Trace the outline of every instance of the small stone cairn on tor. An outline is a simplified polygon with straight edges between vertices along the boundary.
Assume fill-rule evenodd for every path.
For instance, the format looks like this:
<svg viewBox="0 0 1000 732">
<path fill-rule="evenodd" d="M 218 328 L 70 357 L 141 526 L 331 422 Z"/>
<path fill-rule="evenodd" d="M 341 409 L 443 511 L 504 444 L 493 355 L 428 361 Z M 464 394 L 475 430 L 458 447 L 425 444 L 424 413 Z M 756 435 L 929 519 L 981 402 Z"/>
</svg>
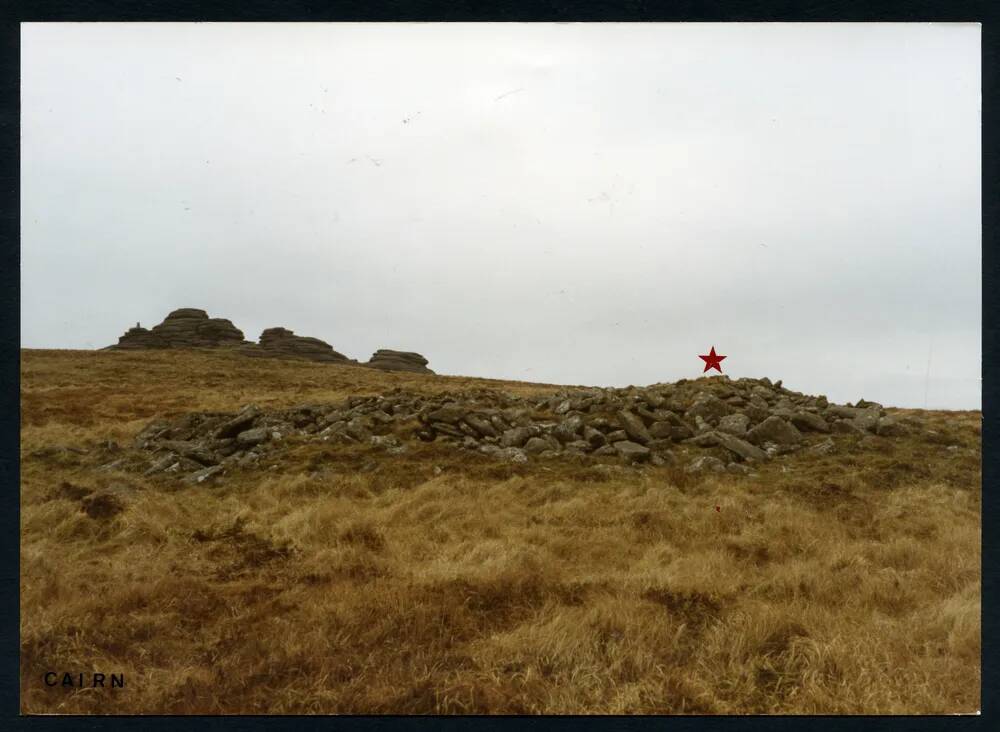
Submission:
<svg viewBox="0 0 1000 732">
<path fill-rule="evenodd" d="M 152 334 L 148 329 L 142 328 L 138 321 L 135 327 L 131 328 L 124 334 L 120 337 L 118 343 L 108 347 L 104 350 L 115 349 L 143 349 L 164 348 L 168 347 L 159 337 Z"/>
<path fill-rule="evenodd" d="M 129 349 L 207 347 L 216 347 L 244 344 L 244 334 L 230 320 L 221 318 L 209 318 L 206 311 L 193 308 L 183 308 L 174 311 L 167 315 L 163 322 L 149 330 L 142 328 L 138 323 L 119 338 L 119 343 L 108 348 L 115 349 Z"/>
</svg>

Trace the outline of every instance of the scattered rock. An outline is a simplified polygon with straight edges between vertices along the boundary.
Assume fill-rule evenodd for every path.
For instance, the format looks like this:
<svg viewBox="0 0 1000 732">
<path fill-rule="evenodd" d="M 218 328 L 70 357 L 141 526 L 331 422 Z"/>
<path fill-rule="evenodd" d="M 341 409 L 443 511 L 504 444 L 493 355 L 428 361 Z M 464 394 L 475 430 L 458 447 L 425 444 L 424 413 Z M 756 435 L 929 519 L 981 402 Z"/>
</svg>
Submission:
<svg viewBox="0 0 1000 732">
<path fill-rule="evenodd" d="M 677 464 L 677 459 L 675 455 L 668 451 L 663 451 L 661 452 L 653 452 L 651 455 L 650 461 L 653 465 L 658 466 L 674 465 Z"/>
<path fill-rule="evenodd" d="M 826 409 L 826 414 L 829 416 L 845 419 L 855 419 L 855 418 L 863 415 L 868 410 L 848 406 L 838 405 L 829 405 Z"/>
<path fill-rule="evenodd" d="M 149 476 L 166 470 L 177 462 L 177 456 L 171 453 L 164 455 L 157 459 L 144 471 L 144 475 Z"/>
<path fill-rule="evenodd" d="M 747 415 L 752 425 L 762 422 L 771 414 L 769 405 L 767 401 L 759 395 L 754 395 L 744 407 L 742 411 Z"/>
<path fill-rule="evenodd" d="M 745 435 L 750 423 L 750 417 L 742 413 L 736 413 L 719 418 L 718 431 L 741 437 Z"/>
<path fill-rule="evenodd" d="M 818 456 L 830 454 L 834 452 L 836 448 L 836 445 L 833 438 L 828 438 L 823 441 L 814 445 L 813 445 L 806 449 L 807 453 Z"/>
<path fill-rule="evenodd" d="M 222 439 L 234 437 L 252 425 L 259 413 L 258 407 L 252 405 L 247 405 L 234 417 L 224 422 L 215 432 L 216 437 Z"/>
<path fill-rule="evenodd" d="M 500 439 L 501 445 L 505 447 L 522 447 L 530 438 L 534 436 L 534 431 L 528 427 L 515 427 L 504 432 Z"/>
<path fill-rule="evenodd" d="M 831 431 L 835 433 L 842 434 L 862 435 L 865 433 L 863 428 L 857 425 L 852 420 L 844 419 L 832 423 L 831 427 Z"/>
<path fill-rule="evenodd" d="M 744 460 L 753 460 L 762 461 L 768 458 L 764 450 L 736 436 L 719 431 L 712 433 L 716 442 L 719 446 L 723 447 Z"/>
<path fill-rule="evenodd" d="M 710 430 L 694 436 L 684 441 L 685 444 L 690 444 L 705 448 L 717 446 L 718 442 L 716 438 L 716 431 Z"/>
<path fill-rule="evenodd" d="M 350 419 L 347 423 L 344 429 L 345 434 L 359 442 L 365 441 L 370 437 L 373 426 L 373 420 L 367 414 Z"/>
<path fill-rule="evenodd" d="M 830 427 L 826 421 L 817 414 L 803 411 L 799 411 L 794 413 L 791 417 L 791 423 L 800 430 L 827 433 L 830 431 Z"/>
<path fill-rule="evenodd" d="M 728 404 L 717 397 L 710 395 L 704 394 L 698 396 L 690 408 L 684 413 L 689 419 L 696 420 L 699 416 L 707 423 L 714 426 L 719 423 L 722 417 L 729 415 L 733 412 L 733 408 Z"/>
<path fill-rule="evenodd" d="M 583 434 L 584 439 L 592 448 L 596 449 L 605 445 L 607 441 L 605 435 L 598 430 L 591 427 L 585 427 Z"/>
<path fill-rule="evenodd" d="M 546 451 L 551 450 L 551 444 L 546 440 L 541 437 L 532 437 L 523 445 L 525 453 L 538 455 Z"/>
<path fill-rule="evenodd" d="M 635 442 L 629 441 L 620 441 L 613 444 L 614 450 L 623 458 L 629 461 L 638 462 L 648 460 L 651 454 L 648 448 Z"/>
<path fill-rule="evenodd" d="M 562 442 L 571 442 L 577 439 L 577 437 L 583 426 L 583 421 L 581 417 L 577 416 L 571 416 L 559 423 L 553 432 L 554 436 Z"/>
<path fill-rule="evenodd" d="M 525 450 L 514 447 L 502 448 L 497 454 L 500 458 L 506 461 L 514 463 L 524 463 L 528 462 L 528 456 Z"/>
<path fill-rule="evenodd" d="M 685 469 L 685 473 L 712 472 L 724 472 L 726 468 L 725 463 L 717 458 L 710 456 L 702 456 L 691 461 Z"/>
<path fill-rule="evenodd" d="M 224 468 L 220 465 L 217 465 L 208 467 L 191 474 L 186 480 L 187 483 L 196 485 L 209 481 L 223 472 Z"/>
<path fill-rule="evenodd" d="M 802 435 L 794 426 L 777 416 L 771 416 L 758 425 L 749 430 L 747 434 L 747 440 L 758 445 L 764 442 L 771 442 L 781 445 L 787 445 L 798 444 L 802 439 Z"/>
<path fill-rule="evenodd" d="M 266 441 L 270 437 L 268 430 L 263 427 L 259 427 L 248 430 L 242 432 L 237 435 L 236 439 L 238 444 L 245 446 L 251 446 L 259 444 Z"/>
<path fill-rule="evenodd" d="M 466 423 L 482 437 L 497 437 L 497 429 L 487 417 L 475 414 L 469 414 L 464 417 L 465 424 Z"/>
<path fill-rule="evenodd" d="M 874 432 L 878 425 L 880 417 L 877 409 L 866 409 L 859 415 L 853 419 L 853 424 L 862 430 L 868 432 Z"/>
<path fill-rule="evenodd" d="M 466 411 L 462 406 L 453 402 L 445 404 L 439 408 L 428 413 L 428 419 L 435 422 L 442 422 L 454 425 L 459 423 L 465 415 Z"/>
<path fill-rule="evenodd" d="M 649 442 L 652 438 L 642 420 L 637 416 L 628 410 L 624 409 L 617 413 L 623 428 L 627 436 L 630 440 L 643 445 Z"/>
</svg>

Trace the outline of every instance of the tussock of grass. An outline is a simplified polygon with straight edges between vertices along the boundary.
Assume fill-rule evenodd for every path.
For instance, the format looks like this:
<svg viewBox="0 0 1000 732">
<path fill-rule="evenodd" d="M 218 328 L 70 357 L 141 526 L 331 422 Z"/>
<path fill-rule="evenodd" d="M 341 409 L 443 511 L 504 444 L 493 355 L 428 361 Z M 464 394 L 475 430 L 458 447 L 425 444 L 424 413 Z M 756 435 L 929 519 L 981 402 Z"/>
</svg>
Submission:
<svg viewBox="0 0 1000 732">
<path fill-rule="evenodd" d="M 759 477 L 691 476 L 674 467 L 607 470 L 555 461 L 513 465 L 483 460 L 430 443 L 391 458 L 362 447 L 338 455 L 304 443 L 273 461 L 277 468 L 236 472 L 218 486 L 183 487 L 126 473 L 100 472 L 88 456 L 52 446 L 94 449 L 109 440 L 125 443 L 152 418 L 190 411 L 318 402 L 403 387 L 428 393 L 481 386 L 484 380 L 388 373 L 346 366 L 261 360 L 198 352 L 105 353 L 24 351 L 22 355 L 22 710 L 29 713 L 942 713 L 975 711 L 980 706 L 980 413 L 899 411 L 925 426 L 910 437 L 821 457 L 793 456 L 762 466 Z M 126 673 L 126 689 L 69 690 L 42 684 L 45 671 Z M 79 490 L 116 488 L 126 510 L 95 520 L 81 510 Z M 522 395 L 551 391 L 546 385 L 487 382 Z"/>
</svg>

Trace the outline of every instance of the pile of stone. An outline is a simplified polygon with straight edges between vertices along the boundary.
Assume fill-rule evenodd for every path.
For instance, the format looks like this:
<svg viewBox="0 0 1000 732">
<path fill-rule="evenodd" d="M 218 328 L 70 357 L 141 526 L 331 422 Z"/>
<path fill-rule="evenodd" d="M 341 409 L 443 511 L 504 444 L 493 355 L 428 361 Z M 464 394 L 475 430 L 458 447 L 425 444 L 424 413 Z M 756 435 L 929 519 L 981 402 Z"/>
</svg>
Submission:
<svg viewBox="0 0 1000 732">
<path fill-rule="evenodd" d="M 346 356 L 334 350 L 331 345 L 317 338 L 295 335 L 293 331 L 279 327 L 266 329 L 262 332 L 257 347 L 248 347 L 243 351 L 249 355 L 282 358 L 300 358 L 314 361 L 335 362 L 351 362 Z"/>
<path fill-rule="evenodd" d="M 179 348 L 216 347 L 240 345 L 244 343 L 244 335 L 230 320 L 221 318 L 209 318 L 205 310 L 191 308 L 181 308 L 168 314 L 164 321 L 147 331 L 138 325 L 125 333 L 111 349 L 148 348 Z"/>
<path fill-rule="evenodd" d="M 395 371 L 406 371 L 416 373 L 434 374 L 427 366 L 428 360 L 418 353 L 397 351 L 386 349 L 379 349 L 373 355 L 369 361 L 364 365 L 382 370 Z"/>
<path fill-rule="evenodd" d="M 338 404 L 301 405 L 290 409 L 263 411 L 250 404 L 237 413 L 194 413 L 172 423 L 152 422 L 136 439 L 135 447 L 144 455 L 139 467 L 149 474 L 174 473 L 196 483 L 221 475 L 230 466 L 255 466 L 264 454 L 284 448 L 289 437 L 328 443 L 334 451 L 352 444 L 369 444 L 392 455 L 407 451 L 413 443 L 440 441 L 494 459 L 521 463 L 536 459 L 563 458 L 587 461 L 622 461 L 635 464 L 682 465 L 689 471 L 726 471 L 745 474 L 755 465 L 802 449 L 819 456 L 859 442 L 833 434 L 874 440 L 906 434 L 908 426 L 877 404 L 863 400 L 854 405 L 830 405 L 825 397 L 805 396 L 764 379 L 730 381 L 726 376 L 639 388 L 611 389 L 566 389 L 544 399 L 529 399 L 486 388 L 427 396 L 396 389 L 379 396 L 352 397 Z"/>
</svg>

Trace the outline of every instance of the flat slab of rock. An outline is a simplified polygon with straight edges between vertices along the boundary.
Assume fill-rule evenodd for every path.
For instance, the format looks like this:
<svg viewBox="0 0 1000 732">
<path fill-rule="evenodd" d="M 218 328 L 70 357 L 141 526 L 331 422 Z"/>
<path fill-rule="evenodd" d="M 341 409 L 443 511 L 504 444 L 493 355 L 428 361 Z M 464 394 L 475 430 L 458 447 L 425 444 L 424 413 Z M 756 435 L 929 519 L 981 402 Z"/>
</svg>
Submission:
<svg viewBox="0 0 1000 732">
<path fill-rule="evenodd" d="M 713 432 L 716 444 L 723 447 L 744 460 L 753 460 L 762 461 L 767 459 L 767 455 L 764 450 L 742 439 L 730 434 L 719 431 Z"/>
<path fill-rule="evenodd" d="M 240 432 L 244 431 L 252 425 L 259 415 L 259 409 L 251 404 L 242 409 L 239 413 L 230 419 L 226 420 L 215 432 L 215 437 L 221 439 L 236 437 Z"/>
<path fill-rule="evenodd" d="M 620 441 L 613 444 L 614 450 L 623 458 L 630 461 L 644 461 L 650 459 L 651 451 L 646 447 L 633 441 Z"/>
<path fill-rule="evenodd" d="M 867 432 L 874 432 L 878 425 L 880 419 L 878 409 L 866 409 L 859 416 L 855 417 L 852 421 L 854 425 Z"/>
<path fill-rule="evenodd" d="M 224 468 L 220 465 L 215 465 L 193 473 L 186 478 L 185 482 L 195 485 L 209 481 L 213 479 L 223 472 Z"/>
<path fill-rule="evenodd" d="M 537 455 L 553 449 L 551 443 L 547 440 L 541 437 L 530 437 L 524 445 L 523 449 L 526 453 Z"/>
<path fill-rule="evenodd" d="M 750 423 L 750 417 L 742 413 L 729 414 L 719 419 L 718 430 L 738 437 L 743 437 L 746 433 Z"/>
<path fill-rule="evenodd" d="M 640 417 L 628 410 L 621 410 L 618 414 L 619 419 L 626 434 L 631 441 L 643 445 L 650 441 L 652 437 Z"/>
<path fill-rule="evenodd" d="M 258 427 L 239 433 L 236 438 L 237 443 L 244 446 L 251 446 L 259 444 L 268 440 L 269 433 L 266 427 Z"/>
<path fill-rule="evenodd" d="M 778 416 L 771 416 L 747 432 L 747 440 L 758 445 L 764 442 L 772 442 L 778 445 L 795 445 L 802 441 L 802 434 L 791 424 Z"/>
<path fill-rule="evenodd" d="M 514 447 L 521 448 L 534 434 L 534 430 L 528 427 L 515 427 L 505 431 L 501 436 L 500 442 L 503 447 Z"/>
<path fill-rule="evenodd" d="M 847 419 L 832 422 L 831 431 L 835 433 L 842 434 L 862 435 L 865 434 L 865 430 L 854 423 L 853 420 Z"/>
<path fill-rule="evenodd" d="M 428 413 L 426 418 L 431 421 L 452 424 L 458 424 L 466 413 L 466 408 L 453 402 L 444 404 L 439 408 Z"/>
<path fill-rule="evenodd" d="M 801 430 L 828 433 L 830 430 L 829 424 L 822 417 L 817 414 L 809 412 L 800 411 L 793 414 L 790 421 L 797 428 Z"/>
<path fill-rule="evenodd" d="M 685 473 L 712 472 L 722 473 L 726 471 L 726 464 L 721 460 L 712 456 L 702 456 L 691 461 L 685 469 Z"/>
<path fill-rule="evenodd" d="M 730 414 L 734 411 L 730 405 L 713 395 L 700 395 L 695 401 L 685 412 L 685 416 L 690 420 L 695 420 L 700 417 L 710 424 L 717 424 L 721 418 Z"/>
</svg>

